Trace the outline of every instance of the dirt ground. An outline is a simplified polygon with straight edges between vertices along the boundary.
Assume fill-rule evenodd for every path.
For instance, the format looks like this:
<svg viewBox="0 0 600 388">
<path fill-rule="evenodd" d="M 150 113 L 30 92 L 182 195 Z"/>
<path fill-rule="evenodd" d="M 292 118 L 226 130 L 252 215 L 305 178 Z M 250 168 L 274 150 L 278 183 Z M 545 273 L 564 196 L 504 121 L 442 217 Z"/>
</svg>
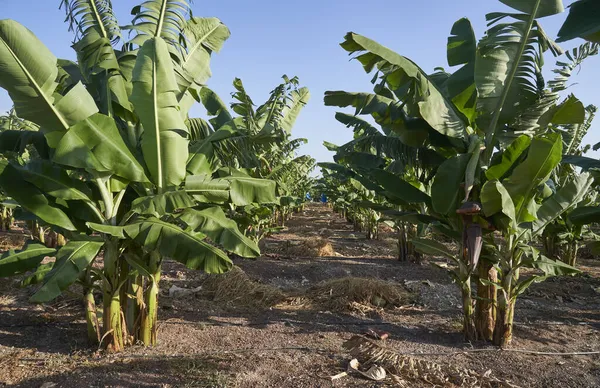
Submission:
<svg viewBox="0 0 600 388">
<path fill-rule="evenodd" d="M 158 345 L 154 348 L 133 347 L 121 354 L 108 354 L 88 347 L 81 303 L 76 295 L 66 295 L 51 304 L 32 306 L 26 302 L 34 290 L 17 288 L 15 279 L 0 279 L 0 386 L 44 387 L 379 387 L 399 384 L 389 378 L 379 382 L 370 381 L 354 373 L 333 382 L 328 377 L 344 371 L 351 357 L 341 345 L 351 337 L 373 329 L 389 332 L 388 340 L 376 341 L 392 352 L 418 354 L 412 356 L 450 368 L 469 369 L 521 387 L 600 387 L 600 355 L 557 356 L 501 351 L 483 343 L 465 343 L 461 333 L 460 294 L 444 271 L 427 259 L 419 264 L 398 262 L 395 258 L 395 243 L 392 233 L 382 233 L 381 240 L 368 240 L 325 206 L 314 203 L 288 221 L 286 230 L 267 239 L 264 244 L 263 256 L 256 260 L 234 260 L 248 277 L 237 271 L 239 281 L 255 280 L 252 291 L 237 293 L 215 287 L 215 277 L 188 270 L 175 263 L 166 265 L 160 300 Z M 517 301 L 514 349 L 542 352 L 587 352 L 600 350 L 600 259 L 580 259 L 584 273 L 576 277 L 556 278 L 534 286 Z M 396 299 L 369 295 L 358 301 L 341 300 L 344 296 L 335 294 L 332 279 L 366 278 L 385 281 Z M 303 257 L 301 247 L 314 241 L 330 242 L 334 254 L 326 257 Z M 437 384 L 425 378 L 410 387 L 453 386 L 451 382 Z M 177 291 L 198 287 L 197 291 L 182 297 Z"/>
</svg>

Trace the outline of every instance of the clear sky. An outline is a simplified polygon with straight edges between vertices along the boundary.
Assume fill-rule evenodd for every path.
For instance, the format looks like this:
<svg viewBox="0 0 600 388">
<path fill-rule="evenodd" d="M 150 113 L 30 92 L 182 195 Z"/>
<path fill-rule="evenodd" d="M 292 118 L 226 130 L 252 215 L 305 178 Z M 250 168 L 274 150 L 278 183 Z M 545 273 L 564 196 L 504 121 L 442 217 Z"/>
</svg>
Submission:
<svg viewBox="0 0 600 388">
<path fill-rule="evenodd" d="M 336 108 L 323 106 L 323 95 L 326 90 L 371 91 L 370 76 L 366 75 L 358 62 L 351 61 L 339 44 L 348 30 L 359 33 L 377 41 L 410 58 L 428 72 L 437 66 L 446 66 L 446 41 L 453 23 L 461 17 L 468 17 L 473 24 L 479 39 L 485 30 L 485 13 L 509 9 L 496 0 L 306 0 L 302 1 L 270 0 L 242 0 L 208 1 L 194 0 L 193 5 L 194 16 L 218 17 L 231 29 L 231 36 L 220 53 L 215 55 L 211 64 L 213 76 L 207 84 L 229 103 L 233 77 L 240 77 L 256 104 L 260 104 L 268 97 L 268 93 L 280 82 L 281 75 L 298 76 L 302 84 L 310 89 L 312 97 L 296 124 L 293 136 L 309 138 L 309 143 L 300 151 L 311 155 L 319 161 L 330 161 L 332 156 L 321 144 L 325 140 L 341 145 L 351 139 L 351 131 L 334 119 Z M 57 9 L 61 0 L 0 0 L 0 18 L 15 19 L 33 31 L 57 57 L 75 59 L 74 53 L 70 46 L 73 37 L 64 21 L 64 12 Z M 578 73 L 571 79 L 575 84 L 569 90 L 585 103 L 600 106 L 600 73 L 600 55 L 587 60 Z M 142 0 L 112 0 L 121 26 L 130 23 L 130 9 Z M 549 35 L 554 37 L 567 14 L 562 14 L 540 20 Z M 600 117 L 585 140 L 593 144 L 600 141 Z M 5 91 L 0 90 L 0 113 L 7 110 L 12 106 Z M 573 41 L 561 46 L 566 49 L 574 47 L 584 41 Z M 547 67 L 552 69 L 555 59 L 546 55 Z M 198 107 L 191 112 L 202 113 Z"/>
</svg>

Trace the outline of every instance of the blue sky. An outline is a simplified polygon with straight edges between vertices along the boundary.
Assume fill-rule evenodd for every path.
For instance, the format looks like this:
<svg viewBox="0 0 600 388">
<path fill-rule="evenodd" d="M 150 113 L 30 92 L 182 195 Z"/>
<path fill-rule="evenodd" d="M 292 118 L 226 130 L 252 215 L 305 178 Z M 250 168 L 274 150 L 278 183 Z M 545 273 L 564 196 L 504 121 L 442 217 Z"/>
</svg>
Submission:
<svg viewBox="0 0 600 388">
<path fill-rule="evenodd" d="M 194 16 L 217 16 L 231 29 L 231 36 L 220 53 L 214 56 L 211 66 L 213 75 L 208 84 L 228 103 L 233 89 L 231 83 L 236 76 L 241 78 L 255 103 L 260 104 L 280 81 L 281 75 L 298 76 L 302 84 L 310 89 L 312 97 L 296 124 L 293 136 L 309 138 L 309 143 L 300 151 L 311 155 L 319 161 L 331 160 L 331 154 L 321 144 L 326 140 L 340 145 L 351 139 L 351 131 L 334 120 L 335 108 L 323 106 L 323 95 L 326 90 L 371 91 L 370 76 L 366 75 L 358 62 L 351 60 L 339 46 L 346 32 L 351 31 L 367 36 L 412 59 L 429 73 L 436 66 L 446 66 L 446 39 L 455 20 L 467 16 L 473 24 L 479 39 L 485 30 L 485 13 L 509 9 L 496 0 L 392 0 L 307 0 L 301 1 L 259 0 L 197 1 L 193 3 Z M 57 9 L 61 0 L 0 0 L 0 17 L 15 19 L 33 31 L 57 57 L 75 59 L 70 45 L 73 37 L 64 21 L 64 11 Z M 600 55 L 588 60 L 572 79 L 576 84 L 568 89 L 586 104 L 600 105 L 600 78 L 596 69 L 600 68 Z M 129 10 L 142 0 L 112 0 L 121 26 L 130 22 Z M 554 37 L 567 14 L 562 14 L 540 20 L 548 34 Z M 600 125 L 597 121 L 586 140 L 592 144 L 600 141 Z M 7 110 L 12 106 L 5 91 L 0 90 L 0 113 Z M 561 46 L 566 49 L 574 47 L 583 41 L 573 41 Z M 546 55 L 547 68 L 551 68 L 556 59 Z M 200 116 L 201 110 L 197 107 L 193 111 Z M 573 1 L 567 0 L 565 6 Z"/>
</svg>

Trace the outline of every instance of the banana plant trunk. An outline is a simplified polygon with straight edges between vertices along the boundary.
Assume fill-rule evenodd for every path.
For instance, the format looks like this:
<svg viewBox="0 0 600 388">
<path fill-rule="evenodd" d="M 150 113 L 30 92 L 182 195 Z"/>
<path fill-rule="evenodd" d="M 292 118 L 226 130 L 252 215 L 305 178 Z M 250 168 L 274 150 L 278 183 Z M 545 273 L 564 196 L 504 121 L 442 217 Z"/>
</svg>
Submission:
<svg viewBox="0 0 600 388">
<path fill-rule="evenodd" d="M 398 240 L 397 244 L 398 248 L 398 261 L 408 261 L 408 244 L 406 232 L 406 228 L 404 223 L 400 223 L 398 227 Z"/>
<path fill-rule="evenodd" d="M 98 322 L 96 305 L 95 300 L 93 294 L 93 289 L 90 287 L 85 290 L 84 295 L 85 310 L 87 329 L 88 337 L 88 341 L 90 345 L 95 345 L 99 343 L 101 339 L 100 332 L 99 322 Z"/>
<path fill-rule="evenodd" d="M 140 335 L 142 342 L 147 346 L 152 346 L 156 345 L 157 339 L 158 305 L 159 284 L 161 275 L 161 262 L 162 258 L 158 252 L 151 252 L 149 255 L 149 267 L 151 271 L 151 276 L 148 280 L 148 286 L 144 296 L 145 308 L 141 316 Z"/>
<path fill-rule="evenodd" d="M 493 344 L 502 347 L 509 346 L 512 340 L 514 311 L 516 296 L 514 287 L 519 278 L 519 270 L 517 269 L 512 271 L 505 271 L 505 275 L 502 280 L 501 287 L 498 297 L 496 319 L 496 323 L 494 333 Z"/>
<path fill-rule="evenodd" d="M 104 255 L 104 265 L 105 277 L 103 283 L 103 327 L 104 335 L 101 341 L 109 351 L 118 352 L 124 350 L 125 340 L 121 306 L 120 283 L 123 279 L 120 275 L 121 270 L 120 262 L 118 241 L 110 238 L 105 242 Z"/>
<path fill-rule="evenodd" d="M 464 336 L 466 341 L 477 341 L 477 331 L 475 326 L 473 310 L 473 302 L 472 297 L 471 280 L 469 276 L 468 278 L 464 280 L 461 289 L 462 293 L 463 311 L 463 328 Z"/>
<path fill-rule="evenodd" d="M 505 347 L 510 345 L 512 341 L 513 329 L 514 307 L 514 303 L 509 300 L 501 300 L 498 306 L 497 317 L 493 341 L 494 345 Z M 502 295 L 500 299 L 506 299 Z"/>
<path fill-rule="evenodd" d="M 486 285 L 480 281 L 477 284 L 477 299 L 475 309 L 475 323 L 479 339 L 483 339 L 488 341 L 492 341 L 495 326 L 497 297 L 497 288 L 490 283 L 497 283 L 497 271 L 492 264 L 484 260 L 480 260 L 478 267 L 478 273 L 479 279 L 487 279 Z"/>
<path fill-rule="evenodd" d="M 577 240 L 573 240 L 575 241 L 570 241 L 567 243 L 566 250 L 566 261 L 569 265 L 574 267 L 576 264 L 578 251 L 579 249 L 579 244 Z"/>
</svg>

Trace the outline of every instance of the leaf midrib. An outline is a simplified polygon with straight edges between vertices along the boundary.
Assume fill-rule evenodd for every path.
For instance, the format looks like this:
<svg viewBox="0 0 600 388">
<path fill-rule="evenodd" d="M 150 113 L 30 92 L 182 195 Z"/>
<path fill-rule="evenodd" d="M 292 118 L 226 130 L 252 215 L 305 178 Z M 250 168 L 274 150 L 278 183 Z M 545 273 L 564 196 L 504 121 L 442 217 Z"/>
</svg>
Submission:
<svg viewBox="0 0 600 388">
<path fill-rule="evenodd" d="M 63 126 L 66 131 L 69 127 L 66 121 L 54 106 L 47 96 L 43 92 L 42 88 L 38 84 L 37 82 L 30 73 L 20 60 L 16 54 L 7 43 L 4 39 L 0 39 L 5 46 L 31 83 L 36 91 L 44 100 L 59 120 Z"/>
</svg>

